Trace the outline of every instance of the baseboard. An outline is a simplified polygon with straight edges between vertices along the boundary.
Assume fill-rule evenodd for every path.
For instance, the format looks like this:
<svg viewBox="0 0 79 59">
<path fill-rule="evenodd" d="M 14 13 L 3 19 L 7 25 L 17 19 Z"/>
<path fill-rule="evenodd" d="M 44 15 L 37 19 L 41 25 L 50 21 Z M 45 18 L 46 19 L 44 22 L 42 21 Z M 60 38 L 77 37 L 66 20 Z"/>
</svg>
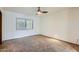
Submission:
<svg viewBox="0 0 79 59">
<path fill-rule="evenodd" d="M 63 40 L 57 38 L 46 36 L 48 35 L 39 34 L 41 35 L 49 38 L 58 40 L 64 42 L 71 44 L 73 44 L 78 45 L 78 44 L 70 42 Z"/>
<path fill-rule="evenodd" d="M 46 37 L 53 39 L 54 39 L 64 42 L 71 44 L 73 44 L 78 45 L 78 44 L 66 41 L 56 38 L 45 35 L 41 34 L 36 34 L 34 35 L 29 35 L 32 36 L 37 36 L 38 35 Z M 26 37 L 30 37 L 28 36 L 23 36 Z M 16 38 L 11 38 L 14 39 L 18 39 Z M 18 38 L 22 38 L 24 37 L 20 37 Z M 6 40 L 10 40 L 12 39 L 8 39 Z M 3 41 L 5 41 L 4 39 Z"/>
<path fill-rule="evenodd" d="M 21 38 L 26 37 L 32 36 L 41 35 L 39 34 L 34 34 L 34 35 L 22 36 L 18 37 L 14 37 L 2 40 L 2 41 L 9 40 Z"/>
</svg>

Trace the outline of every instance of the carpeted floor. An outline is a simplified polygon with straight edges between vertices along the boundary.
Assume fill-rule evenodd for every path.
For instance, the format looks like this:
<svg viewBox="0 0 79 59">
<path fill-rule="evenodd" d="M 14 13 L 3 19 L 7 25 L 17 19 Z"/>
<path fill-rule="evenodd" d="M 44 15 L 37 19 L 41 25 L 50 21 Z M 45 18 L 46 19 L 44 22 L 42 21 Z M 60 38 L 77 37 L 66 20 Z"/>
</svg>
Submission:
<svg viewBox="0 0 79 59">
<path fill-rule="evenodd" d="M 40 35 L 36 35 L 34 36 L 26 37 L 14 39 L 4 41 L 2 45 L 0 45 L 0 52 L 75 52 L 79 51 L 79 46 L 74 44 L 69 43 L 58 40 L 50 38 Z"/>
</svg>

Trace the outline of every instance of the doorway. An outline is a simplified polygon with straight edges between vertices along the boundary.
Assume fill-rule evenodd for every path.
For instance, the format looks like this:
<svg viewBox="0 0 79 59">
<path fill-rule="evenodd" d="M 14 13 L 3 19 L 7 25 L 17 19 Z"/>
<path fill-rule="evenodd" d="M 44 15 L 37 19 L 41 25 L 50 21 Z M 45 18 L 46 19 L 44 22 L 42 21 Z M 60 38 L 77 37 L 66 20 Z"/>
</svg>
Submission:
<svg viewBox="0 0 79 59">
<path fill-rule="evenodd" d="M 0 44 L 2 44 L 2 12 L 0 10 Z"/>
</svg>

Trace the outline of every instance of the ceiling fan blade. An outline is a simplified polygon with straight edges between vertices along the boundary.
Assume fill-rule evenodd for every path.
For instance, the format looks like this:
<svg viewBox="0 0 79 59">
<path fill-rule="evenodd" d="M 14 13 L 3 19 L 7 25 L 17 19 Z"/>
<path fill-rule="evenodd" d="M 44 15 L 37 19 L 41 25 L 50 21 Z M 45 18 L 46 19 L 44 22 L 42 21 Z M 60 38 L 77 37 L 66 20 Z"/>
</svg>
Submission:
<svg viewBox="0 0 79 59">
<path fill-rule="evenodd" d="M 39 6 L 37 11 L 41 11 Z"/>
<path fill-rule="evenodd" d="M 42 11 L 42 13 L 48 13 L 48 11 Z"/>
</svg>

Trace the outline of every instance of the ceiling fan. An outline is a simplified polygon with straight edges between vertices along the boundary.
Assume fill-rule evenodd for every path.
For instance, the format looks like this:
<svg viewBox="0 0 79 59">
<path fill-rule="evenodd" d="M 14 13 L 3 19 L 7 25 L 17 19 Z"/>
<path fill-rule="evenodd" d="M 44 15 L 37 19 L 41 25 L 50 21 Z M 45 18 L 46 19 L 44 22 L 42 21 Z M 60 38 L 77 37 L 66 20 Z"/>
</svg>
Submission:
<svg viewBox="0 0 79 59">
<path fill-rule="evenodd" d="M 49 12 L 47 11 L 43 11 L 39 8 L 41 7 L 37 7 L 37 12 L 38 16 L 40 14 L 47 14 Z"/>
</svg>

